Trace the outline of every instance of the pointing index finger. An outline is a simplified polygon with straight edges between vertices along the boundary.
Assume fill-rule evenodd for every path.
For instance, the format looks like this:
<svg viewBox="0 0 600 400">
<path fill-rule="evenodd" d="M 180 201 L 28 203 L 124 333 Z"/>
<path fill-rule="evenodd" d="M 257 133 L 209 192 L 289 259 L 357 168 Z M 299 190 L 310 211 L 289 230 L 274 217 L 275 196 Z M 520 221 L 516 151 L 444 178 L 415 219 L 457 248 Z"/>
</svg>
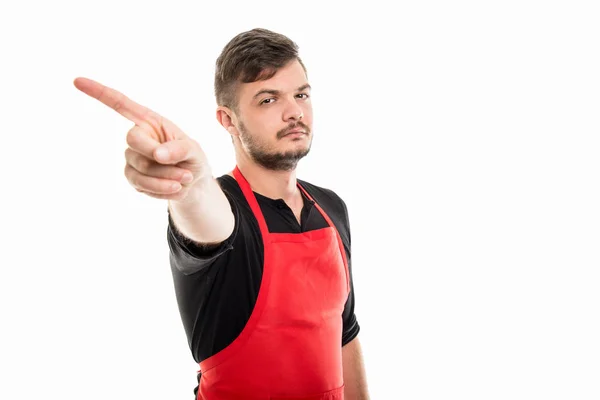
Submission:
<svg viewBox="0 0 600 400">
<path fill-rule="evenodd" d="M 95 98 L 104 104 L 110 107 L 126 118 L 138 125 L 147 124 L 153 125 L 152 122 L 158 120 L 156 113 L 130 99 L 118 91 L 87 78 L 78 77 L 74 81 L 75 87 L 91 97 Z"/>
</svg>

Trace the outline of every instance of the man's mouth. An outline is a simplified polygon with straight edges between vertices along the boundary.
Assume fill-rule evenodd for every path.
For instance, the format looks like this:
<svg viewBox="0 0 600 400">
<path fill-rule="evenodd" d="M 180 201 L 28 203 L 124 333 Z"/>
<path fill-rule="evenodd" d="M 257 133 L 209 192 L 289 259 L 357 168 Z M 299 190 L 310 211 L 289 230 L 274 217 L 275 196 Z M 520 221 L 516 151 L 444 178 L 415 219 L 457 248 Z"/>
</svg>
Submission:
<svg viewBox="0 0 600 400">
<path fill-rule="evenodd" d="M 285 134 L 284 136 L 295 134 L 305 134 L 306 132 L 304 130 L 300 129 L 293 129 Z"/>
</svg>

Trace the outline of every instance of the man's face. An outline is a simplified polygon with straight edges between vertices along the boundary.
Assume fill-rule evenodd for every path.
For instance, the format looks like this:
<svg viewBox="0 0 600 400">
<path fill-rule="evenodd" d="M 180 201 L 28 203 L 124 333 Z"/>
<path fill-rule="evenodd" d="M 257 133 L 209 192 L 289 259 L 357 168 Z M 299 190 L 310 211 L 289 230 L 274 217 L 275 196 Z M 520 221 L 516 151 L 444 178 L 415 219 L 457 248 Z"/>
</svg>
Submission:
<svg viewBox="0 0 600 400">
<path fill-rule="evenodd" d="M 299 160 L 308 154 L 312 141 L 312 107 L 310 97 L 310 90 L 304 70 L 298 61 L 294 60 L 279 70 L 271 79 L 241 84 L 238 90 L 238 128 L 240 140 L 244 149 L 255 162 L 267 169 L 285 171 L 293 170 Z M 301 131 L 295 134 L 291 131 Z"/>
</svg>

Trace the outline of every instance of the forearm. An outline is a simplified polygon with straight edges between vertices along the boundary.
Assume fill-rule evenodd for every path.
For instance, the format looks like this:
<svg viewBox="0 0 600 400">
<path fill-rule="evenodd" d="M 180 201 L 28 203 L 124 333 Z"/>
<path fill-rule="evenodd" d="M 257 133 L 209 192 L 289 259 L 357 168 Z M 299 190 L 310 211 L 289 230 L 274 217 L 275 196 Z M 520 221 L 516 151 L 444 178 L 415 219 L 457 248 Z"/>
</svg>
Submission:
<svg viewBox="0 0 600 400">
<path fill-rule="evenodd" d="M 369 398 L 365 369 L 362 356 L 361 347 L 357 337 L 345 345 L 342 349 L 344 383 L 345 383 L 344 398 L 346 400 L 369 400 Z"/>
<path fill-rule="evenodd" d="M 169 199 L 169 210 L 173 222 L 181 234 L 193 241 L 200 244 L 220 243 L 230 236 L 234 228 L 234 216 L 230 204 L 215 178 L 210 177 L 205 182 L 196 182 L 185 199 L 176 201 Z"/>
</svg>

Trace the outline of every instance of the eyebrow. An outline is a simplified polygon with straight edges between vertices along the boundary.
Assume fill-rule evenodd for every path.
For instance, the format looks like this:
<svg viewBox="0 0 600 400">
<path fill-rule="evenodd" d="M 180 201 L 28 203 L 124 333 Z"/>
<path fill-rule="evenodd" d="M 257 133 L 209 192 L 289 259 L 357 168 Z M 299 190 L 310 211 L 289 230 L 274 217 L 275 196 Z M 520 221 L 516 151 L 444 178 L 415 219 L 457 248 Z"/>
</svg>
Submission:
<svg viewBox="0 0 600 400">
<path fill-rule="evenodd" d="M 279 90 L 267 89 L 263 89 L 259 91 L 253 96 L 253 99 L 255 99 L 261 95 L 263 94 L 267 94 L 278 95 L 281 93 Z M 311 86 L 307 83 L 297 88 L 296 91 L 303 91 L 307 89 L 311 90 Z"/>
</svg>

